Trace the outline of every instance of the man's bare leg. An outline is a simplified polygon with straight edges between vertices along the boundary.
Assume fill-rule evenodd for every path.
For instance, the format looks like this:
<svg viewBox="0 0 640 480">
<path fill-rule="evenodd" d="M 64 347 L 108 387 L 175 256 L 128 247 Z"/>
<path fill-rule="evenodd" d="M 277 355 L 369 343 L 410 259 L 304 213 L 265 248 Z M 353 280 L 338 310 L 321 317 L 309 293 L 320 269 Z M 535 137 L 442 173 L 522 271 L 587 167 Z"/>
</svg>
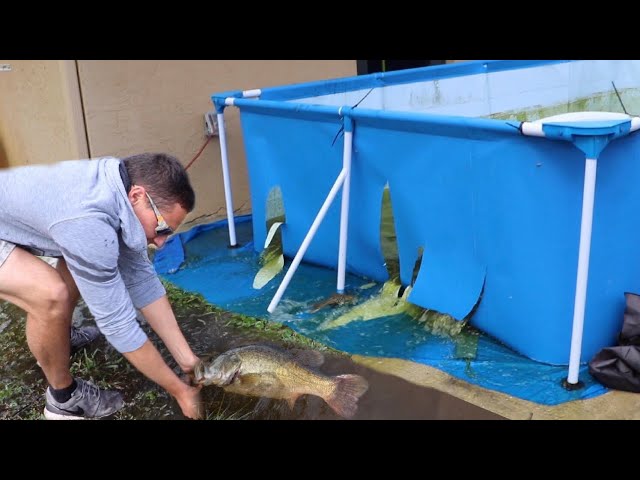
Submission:
<svg viewBox="0 0 640 480">
<path fill-rule="evenodd" d="M 41 367 L 50 386 L 55 389 L 66 388 L 72 384 L 73 379 L 69 371 L 70 363 L 70 335 L 71 318 L 75 304 L 73 295 L 61 272 L 35 256 L 19 248 L 15 248 L 0 268 L 0 298 L 14 304 L 27 312 L 26 336 L 29 348 Z"/>
<path fill-rule="evenodd" d="M 71 354 L 90 344 L 99 338 L 101 334 L 97 326 L 90 326 L 84 325 L 78 328 L 71 327 Z M 72 317 L 80 296 L 76 283 L 68 269 L 67 265 L 64 259 L 60 258 L 57 263 L 56 269 L 61 275 L 69 289 L 70 295 L 70 306 Z"/>
<path fill-rule="evenodd" d="M 73 310 L 76 306 L 80 297 L 80 294 L 75 282 L 68 269 L 66 262 L 63 258 L 59 258 L 56 267 L 56 269 L 60 274 L 67 286 L 69 290 L 69 297 L 71 312 L 73 315 Z"/>
</svg>

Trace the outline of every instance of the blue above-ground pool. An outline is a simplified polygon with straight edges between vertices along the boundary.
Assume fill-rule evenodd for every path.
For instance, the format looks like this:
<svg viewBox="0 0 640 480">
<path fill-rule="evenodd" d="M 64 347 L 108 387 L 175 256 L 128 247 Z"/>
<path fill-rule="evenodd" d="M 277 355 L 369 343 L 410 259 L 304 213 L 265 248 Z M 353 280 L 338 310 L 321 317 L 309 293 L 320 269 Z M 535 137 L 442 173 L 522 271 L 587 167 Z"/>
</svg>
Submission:
<svg viewBox="0 0 640 480">
<path fill-rule="evenodd" d="M 608 391 L 589 374 L 585 365 L 581 366 L 581 378 L 584 388 L 569 390 L 563 388 L 562 381 L 567 375 L 567 367 L 550 365 L 526 358 L 487 335 L 466 329 L 460 334 L 450 334 L 426 324 L 402 311 L 375 309 L 373 318 L 357 318 L 343 323 L 336 320 L 353 313 L 369 301 L 393 302 L 393 297 L 382 297 L 379 292 L 387 286 L 350 274 L 345 277 L 349 290 L 357 294 L 356 305 L 336 306 L 313 311 L 313 305 L 335 292 L 336 284 L 335 270 L 303 262 L 296 271 L 295 278 L 286 290 L 286 295 L 272 314 L 267 313 L 267 307 L 282 279 L 283 271 L 261 289 L 253 288 L 253 281 L 261 267 L 260 255 L 255 251 L 252 240 L 252 222 L 250 216 L 235 217 L 237 248 L 230 248 L 226 220 L 197 226 L 185 232 L 172 236 L 154 256 L 154 265 L 159 274 L 178 287 L 201 294 L 209 302 L 226 310 L 285 325 L 309 338 L 346 353 L 384 358 L 397 358 L 433 367 L 467 383 L 544 405 L 556 405 L 570 401 L 591 399 Z M 207 345 L 210 340 L 204 332 L 196 348 L 208 355 Z M 285 268 L 292 262 L 285 259 Z M 325 328 L 329 322 L 333 327 Z"/>
<path fill-rule="evenodd" d="M 222 92 L 211 96 L 220 114 L 230 105 L 239 108 L 250 181 L 254 246 L 260 251 L 267 235 L 267 199 L 276 186 L 280 189 L 286 220 L 281 230 L 284 255 L 294 257 L 343 168 L 345 138 L 352 139 L 346 269 L 349 273 L 384 282 L 388 276 L 380 241 L 381 205 L 384 187 L 390 188 L 402 284 L 413 285 L 408 301 L 461 319 L 472 314 L 470 323 L 531 359 L 555 365 L 570 365 L 570 356 L 585 361 L 606 346 L 613 345 L 623 317 L 625 291 L 640 292 L 640 224 L 636 219 L 640 196 L 640 137 L 634 132 L 638 128 L 640 61 L 605 60 L 601 61 L 478 61 L 261 89 L 253 92 Z M 336 269 L 338 262 L 341 209 L 338 193 L 304 255 L 304 261 Z M 423 258 L 416 278 L 413 271 L 420 254 Z"/>
</svg>

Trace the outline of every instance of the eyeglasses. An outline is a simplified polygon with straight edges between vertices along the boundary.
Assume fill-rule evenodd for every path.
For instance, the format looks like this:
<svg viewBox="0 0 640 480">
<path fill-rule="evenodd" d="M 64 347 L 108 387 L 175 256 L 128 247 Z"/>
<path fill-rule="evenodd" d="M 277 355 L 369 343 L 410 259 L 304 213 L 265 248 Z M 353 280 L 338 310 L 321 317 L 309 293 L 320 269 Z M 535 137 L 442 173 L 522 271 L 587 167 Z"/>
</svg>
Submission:
<svg viewBox="0 0 640 480">
<path fill-rule="evenodd" d="M 155 230 L 157 236 L 161 236 L 170 235 L 174 233 L 173 229 L 167 224 L 162 215 L 159 211 L 155 204 L 147 192 L 145 193 L 157 218 L 158 225 Z"/>
</svg>

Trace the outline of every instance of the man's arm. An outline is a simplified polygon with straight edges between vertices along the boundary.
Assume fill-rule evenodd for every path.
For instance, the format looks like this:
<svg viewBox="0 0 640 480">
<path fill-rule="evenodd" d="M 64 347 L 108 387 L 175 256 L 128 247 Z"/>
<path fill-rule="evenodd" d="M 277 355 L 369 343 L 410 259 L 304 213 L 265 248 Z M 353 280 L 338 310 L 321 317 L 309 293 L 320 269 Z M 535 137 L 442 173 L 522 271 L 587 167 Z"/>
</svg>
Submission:
<svg viewBox="0 0 640 480">
<path fill-rule="evenodd" d="M 147 336 L 137 321 L 134 306 L 118 266 L 119 248 L 117 232 L 106 220 L 98 216 L 94 216 L 63 221 L 51 227 L 50 234 L 59 247 L 69 270 L 81 295 L 95 319 L 97 325 L 109 343 L 121 353 L 138 349 L 146 342 Z"/>
<path fill-rule="evenodd" d="M 165 294 L 157 300 L 146 306 L 140 310 L 149 324 L 162 340 L 182 370 L 186 373 L 191 373 L 199 359 L 193 352 L 187 342 L 180 329 L 171 306 Z"/>
<path fill-rule="evenodd" d="M 186 373 L 192 373 L 195 366 L 199 359 L 193 352 L 188 344 L 179 327 L 169 301 L 165 295 L 140 310 L 149 324 L 162 340 L 182 370 Z M 172 380 L 177 376 L 165 365 L 168 372 L 164 372 L 167 378 L 159 379 L 167 383 L 167 391 L 174 396 L 187 416 L 194 418 L 201 418 L 199 390 L 201 386 L 195 388 L 189 386 L 180 380 L 176 382 Z M 150 342 L 146 342 L 150 345 L 145 345 L 137 351 L 127 354 L 127 358 L 135 365 L 138 361 L 143 368 L 155 355 L 161 356 Z M 190 410 L 193 414 L 189 415 Z"/>
<path fill-rule="evenodd" d="M 186 373 L 190 373 L 199 359 L 192 351 L 179 327 L 175 316 L 164 289 L 146 252 L 135 252 L 121 245 L 120 251 L 119 268 L 135 307 L 140 310 L 149 324 L 158 335 L 167 347 L 169 351 L 180 367 Z"/>
<path fill-rule="evenodd" d="M 65 221 L 53 226 L 50 231 L 53 238 L 60 247 L 66 263 L 82 297 L 95 318 L 98 327 L 112 346 L 121 353 L 142 373 L 174 396 L 180 405 L 185 415 L 191 418 L 200 418 L 199 403 L 199 389 L 186 384 L 171 370 L 138 324 L 133 303 L 118 266 L 120 252 L 118 238 L 114 229 L 105 221 L 97 217 Z M 149 297 L 155 300 L 164 295 L 164 290 L 156 290 L 155 296 Z M 141 294 L 139 301 L 143 301 L 148 295 Z"/>
<path fill-rule="evenodd" d="M 119 268 L 135 307 L 139 309 L 151 327 L 156 332 L 180 367 L 186 373 L 191 373 L 199 359 L 193 352 L 179 327 L 175 316 L 164 289 L 146 252 L 135 252 L 125 246 L 120 245 Z M 185 412 L 191 411 L 199 415 L 197 409 L 200 401 L 199 394 L 200 386 L 196 388 L 190 387 L 181 381 L 175 382 L 177 378 L 167 365 L 163 362 L 166 371 L 147 372 L 143 369 L 153 361 L 155 357 L 160 357 L 159 353 L 150 341 L 139 350 L 125 355 L 139 370 L 165 388 L 168 392 L 174 396 L 187 416 L 198 418 Z M 157 378 L 150 377 L 153 373 Z"/>
<path fill-rule="evenodd" d="M 169 367 L 151 341 L 147 340 L 142 346 L 136 350 L 122 353 L 128 361 L 143 374 L 166 390 L 170 394 L 174 397 L 180 406 L 184 415 L 190 418 L 199 419 L 203 418 L 203 413 L 200 395 L 201 386 L 197 387 L 190 386 L 178 378 L 176 374 Z"/>
</svg>

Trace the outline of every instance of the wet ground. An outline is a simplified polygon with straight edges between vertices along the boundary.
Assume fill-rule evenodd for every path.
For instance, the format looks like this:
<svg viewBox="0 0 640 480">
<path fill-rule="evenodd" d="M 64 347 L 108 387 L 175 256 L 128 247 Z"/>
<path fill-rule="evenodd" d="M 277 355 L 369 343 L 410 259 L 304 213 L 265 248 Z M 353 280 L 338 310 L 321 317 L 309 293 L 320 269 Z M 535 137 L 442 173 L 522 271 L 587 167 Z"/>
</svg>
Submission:
<svg viewBox="0 0 640 480">
<path fill-rule="evenodd" d="M 325 363 L 317 369 L 327 375 L 354 373 L 364 376 L 369 383 L 369 390 L 360 398 L 358 411 L 353 420 L 499 419 L 503 417 L 450 395 L 428 387 L 423 387 L 398 377 L 377 371 L 355 362 L 349 356 L 312 342 L 283 326 L 272 326 L 262 322 L 220 311 L 204 305 L 197 297 L 169 291 L 180 325 L 197 355 L 206 355 L 248 344 L 263 344 L 285 348 L 312 348 L 324 351 Z M 89 348 L 76 354 L 72 361 L 72 373 L 104 387 L 121 390 L 127 402 L 126 407 L 112 418 L 119 419 L 183 419 L 177 404 L 162 390 L 135 370 L 126 360 L 101 339 Z M 0 415 L 0 419 L 41 419 L 45 379 L 27 348 L 24 333 L 25 316 L 23 312 L 9 304 L 0 304 Z M 313 396 L 301 396 L 291 410 L 285 401 L 257 398 L 228 393 L 215 386 L 207 386 L 202 391 L 208 420 L 222 419 L 283 420 L 341 420 L 321 398 Z M 142 322 L 143 326 L 168 362 L 177 371 L 177 367 L 148 326 Z M 85 306 L 77 309 L 74 323 L 79 324 L 93 322 Z"/>
<path fill-rule="evenodd" d="M 435 389 L 419 386 L 397 377 L 380 373 L 358 364 L 349 359 L 329 358 L 322 368 L 323 373 L 330 374 L 355 373 L 367 378 L 370 388 L 360 399 L 358 412 L 354 419 L 366 420 L 383 419 L 391 420 L 432 419 L 453 419 L 457 420 L 472 419 L 492 420 L 504 418 L 493 413 Z M 300 411 L 283 415 L 283 418 L 338 419 L 336 415 L 332 412 L 318 398 L 307 398 L 305 404 L 301 405 Z"/>
</svg>

